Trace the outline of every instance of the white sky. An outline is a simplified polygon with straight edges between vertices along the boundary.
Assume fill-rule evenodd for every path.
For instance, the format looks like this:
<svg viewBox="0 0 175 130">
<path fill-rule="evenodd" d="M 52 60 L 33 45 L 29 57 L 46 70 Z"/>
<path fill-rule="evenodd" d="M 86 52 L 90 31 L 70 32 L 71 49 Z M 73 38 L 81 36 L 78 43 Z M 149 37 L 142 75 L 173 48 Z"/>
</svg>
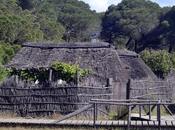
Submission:
<svg viewBox="0 0 175 130">
<path fill-rule="evenodd" d="M 113 4 L 117 5 L 120 1 L 121 3 L 121 0 L 82 0 L 80 1 L 84 1 L 84 2 L 89 4 L 92 10 L 96 10 L 97 12 L 101 12 L 106 11 L 108 7 L 112 4 Z M 151 0 L 160 4 L 160 6 L 171 6 L 175 5 L 175 0 Z"/>
</svg>

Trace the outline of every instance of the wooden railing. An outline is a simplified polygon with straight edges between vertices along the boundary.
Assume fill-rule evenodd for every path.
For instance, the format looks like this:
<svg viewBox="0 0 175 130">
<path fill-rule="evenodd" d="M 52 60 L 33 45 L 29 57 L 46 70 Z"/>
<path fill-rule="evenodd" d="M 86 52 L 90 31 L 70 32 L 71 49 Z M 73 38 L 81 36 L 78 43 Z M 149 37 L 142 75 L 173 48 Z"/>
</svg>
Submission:
<svg viewBox="0 0 175 130">
<path fill-rule="evenodd" d="M 129 100 L 105 100 L 97 99 L 93 99 L 90 101 L 90 105 L 91 103 L 93 107 L 93 122 L 95 127 L 98 115 L 98 106 L 101 105 L 108 105 L 123 106 L 127 107 L 128 111 L 127 112 L 128 117 L 127 120 L 127 129 L 130 130 L 131 118 L 131 114 L 133 109 L 138 106 L 139 108 L 139 117 L 142 118 L 141 109 L 142 111 L 141 107 L 145 106 L 149 106 L 149 110 L 148 114 L 149 116 L 149 120 L 151 120 L 151 110 L 152 112 L 154 108 L 157 108 L 157 116 L 158 126 L 160 130 L 161 124 L 161 106 L 162 106 L 169 111 L 169 114 L 172 115 L 172 114 L 166 106 L 166 105 L 170 105 L 175 104 L 168 101 L 152 100 L 139 100 L 135 99 Z"/>
<path fill-rule="evenodd" d="M 98 111 L 102 112 L 104 111 L 99 108 L 100 107 L 103 105 L 106 106 L 112 106 L 110 105 L 119 106 L 123 106 L 127 107 L 127 112 L 123 114 L 126 116 L 127 114 L 127 124 L 125 124 L 127 128 L 127 130 L 130 130 L 131 128 L 131 115 L 134 108 L 139 107 L 139 111 L 138 111 L 140 119 L 142 119 L 142 107 L 145 106 L 149 106 L 149 110 L 147 114 L 149 116 L 148 120 L 151 121 L 152 119 L 152 112 L 156 107 L 157 109 L 157 116 L 158 128 L 161 129 L 161 106 L 162 106 L 168 111 L 171 116 L 172 114 L 168 108 L 167 105 L 170 105 L 175 104 L 169 101 L 153 100 L 139 100 L 135 99 L 127 100 L 111 100 L 97 99 L 93 99 L 88 103 L 90 104 L 86 106 L 81 109 L 78 110 L 72 113 L 67 115 L 60 120 L 55 123 L 58 123 L 65 120 L 69 119 L 82 113 L 91 109 L 93 113 L 92 115 L 93 117 L 93 126 L 95 126 L 99 123 L 97 123 L 98 119 Z M 104 112 L 105 114 L 109 114 L 105 112 Z M 174 117 L 173 119 L 175 120 Z"/>
</svg>

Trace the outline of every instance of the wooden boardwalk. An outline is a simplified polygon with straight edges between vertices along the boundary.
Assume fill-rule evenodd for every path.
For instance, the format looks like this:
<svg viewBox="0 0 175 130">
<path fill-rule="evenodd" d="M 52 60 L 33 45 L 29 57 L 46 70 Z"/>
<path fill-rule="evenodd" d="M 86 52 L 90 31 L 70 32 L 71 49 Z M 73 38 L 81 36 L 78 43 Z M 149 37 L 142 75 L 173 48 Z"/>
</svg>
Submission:
<svg viewBox="0 0 175 130">
<path fill-rule="evenodd" d="M 72 127 L 76 128 L 87 127 L 114 128 L 127 128 L 127 130 L 131 130 L 133 128 L 157 128 L 160 130 L 161 128 L 165 128 L 167 130 L 167 128 L 175 129 L 175 118 L 171 111 L 169 116 L 162 116 L 160 106 L 163 105 L 165 109 L 169 109 L 164 105 L 169 105 L 173 103 L 156 101 L 138 100 L 102 100 L 96 99 L 98 100 L 91 100 L 90 104 L 74 112 L 64 116 L 63 118 L 59 120 L 39 119 L 28 119 L 20 118 L 14 119 L 16 118 L 8 119 L 0 119 L 0 126 L 21 126 L 28 127 L 26 126 L 33 127 L 37 126 L 42 127 Z M 110 105 L 127 106 L 125 107 L 129 109 L 128 110 L 126 114 L 124 112 L 124 115 L 128 118 L 123 118 L 127 120 L 120 120 L 121 118 L 117 120 L 98 120 L 99 111 L 98 107 L 101 105 L 105 105 L 104 104 L 109 106 Z M 79 115 L 88 110 L 91 110 L 91 115 L 92 119 L 90 120 L 74 120 L 71 118 Z M 143 116 L 142 109 L 140 109 L 144 106 L 149 106 L 149 113 Z M 132 113 L 133 109 L 136 108 L 137 105 L 139 108 L 139 113 Z M 153 116 L 151 106 L 155 109 L 156 106 L 156 112 L 156 116 Z M 134 119 L 139 119 L 139 121 L 134 121 Z M 108 115 L 109 117 L 108 113 L 103 112 Z"/>
<path fill-rule="evenodd" d="M 35 127 L 39 126 L 44 127 L 79 127 L 102 127 L 107 128 L 112 127 L 114 128 L 127 127 L 127 121 L 121 121 L 123 120 L 117 121 L 107 121 L 103 120 L 103 121 L 98 120 L 94 125 L 94 122 L 91 120 L 65 120 L 58 123 L 57 124 L 57 120 L 45 119 L 17 119 L 13 118 L 15 119 L 0 119 L 0 126 L 22 126 L 27 127 L 25 126 Z M 145 127 L 154 128 L 158 127 L 158 121 L 131 121 L 130 127 Z M 161 121 L 161 125 L 162 129 L 164 127 L 168 128 L 167 127 L 175 128 L 175 121 Z"/>
</svg>

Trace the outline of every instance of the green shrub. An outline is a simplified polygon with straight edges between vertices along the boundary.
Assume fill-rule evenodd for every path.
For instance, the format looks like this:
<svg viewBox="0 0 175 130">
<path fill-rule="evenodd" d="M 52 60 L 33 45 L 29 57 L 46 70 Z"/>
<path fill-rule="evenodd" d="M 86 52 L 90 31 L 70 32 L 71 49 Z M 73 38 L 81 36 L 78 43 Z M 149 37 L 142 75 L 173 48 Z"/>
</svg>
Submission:
<svg viewBox="0 0 175 130">
<path fill-rule="evenodd" d="M 4 66 L 0 65 L 0 82 L 1 82 L 6 79 L 9 75 L 10 74 L 10 70 L 7 70 Z"/>
<path fill-rule="evenodd" d="M 165 76 L 169 73 L 171 69 L 175 67 L 175 54 L 173 54 L 173 55 L 164 50 L 158 51 L 146 50 L 142 52 L 141 55 L 142 58 L 145 62 L 152 70 L 157 76 L 161 78 L 165 78 Z"/>
<path fill-rule="evenodd" d="M 90 73 L 91 72 L 87 69 L 83 69 L 81 68 L 77 65 L 73 65 L 61 62 L 55 61 L 57 62 L 53 62 L 52 67 L 53 70 L 55 71 L 56 75 L 66 81 L 72 81 L 76 78 L 77 74 L 78 71 L 79 76 L 82 77 L 83 77 Z"/>
<path fill-rule="evenodd" d="M 72 82 L 76 79 L 77 73 L 78 71 L 79 76 L 82 77 L 83 77 L 90 73 L 90 71 L 86 69 L 82 69 L 80 68 L 76 65 L 72 65 L 60 62 L 53 62 L 51 68 L 53 71 L 53 77 L 55 81 L 59 79 L 60 79 L 64 80 L 68 82 Z M 10 73 L 10 75 L 18 75 L 21 79 L 25 80 L 34 81 L 39 80 L 40 84 L 42 82 L 48 81 L 49 77 L 49 70 L 44 68 L 40 68 L 38 69 L 32 69 L 28 70 L 28 69 L 19 70 L 13 69 Z"/>
</svg>

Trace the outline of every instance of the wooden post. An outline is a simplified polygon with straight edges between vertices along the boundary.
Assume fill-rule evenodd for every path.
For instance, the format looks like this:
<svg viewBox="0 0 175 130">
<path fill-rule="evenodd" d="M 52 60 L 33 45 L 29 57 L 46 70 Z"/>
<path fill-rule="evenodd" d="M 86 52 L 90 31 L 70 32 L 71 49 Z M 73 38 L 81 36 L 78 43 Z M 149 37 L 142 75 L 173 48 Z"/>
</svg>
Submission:
<svg viewBox="0 0 175 130">
<path fill-rule="evenodd" d="M 107 79 L 107 82 L 106 87 L 111 87 L 113 83 L 113 80 L 114 79 L 111 78 Z"/>
<path fill-rule="evenodd" d="M 139 105 L 139 117 L 142 118 L 142 107 L 143 106 Z"/>
<path fill-rule="evenodd" d="M 159 130 L 161 130 L 161 117 L 160 104 L 160 100 L 157 105 L 157 118 Z"/>
<path fill-rule="evenodd" d="M 149 103 L 149 120 L 151 120 L 151 105 Z"/>
<path fill-rule="evenodd" d="M 94 108 L 93 115 L 93 124 L 95 127 L 96 123 L 96 103 L 94 101 L 93 106 L 93 110 Z"/>
<path fill-rule="evenodd" d="M 79 85 L 79 72 L 77 68 L 76 73 L 76 82 L 78 88 Z"/>
<path fill-rule="evenodd" d="M 126 90 L 127 88 L 126 93 L 127 91 L 126 95 L 126 99 L 130 99 L 130 91 L 131 83 L 131 79 L 129 79 L 126 87 L 127 87 Z"/>
<path fill-rule="evenodd" d="M 17 85 L 19 83 L 19 79 L 18 75 L 15 75 L 15 81 Z"/>
<path fill-rule="evenodd" d="M 95 107 L 96 111 L 95 109 L 96 114 L 95 118 L 96 122 L 98 118 L 98 104 L 95 104 Z"/>
<path fill-rule="evenodd" d="M 128 119 L 127 126 L 127 130 L 130 130 L 131 118 L 131 105 L 128 105 Z"/>
<path fill-rule="evenodd" d="M 51 68 L 49 71 L 49 81 L 52 81 L 52 74 L 53 70 Z"/>
</svg>

